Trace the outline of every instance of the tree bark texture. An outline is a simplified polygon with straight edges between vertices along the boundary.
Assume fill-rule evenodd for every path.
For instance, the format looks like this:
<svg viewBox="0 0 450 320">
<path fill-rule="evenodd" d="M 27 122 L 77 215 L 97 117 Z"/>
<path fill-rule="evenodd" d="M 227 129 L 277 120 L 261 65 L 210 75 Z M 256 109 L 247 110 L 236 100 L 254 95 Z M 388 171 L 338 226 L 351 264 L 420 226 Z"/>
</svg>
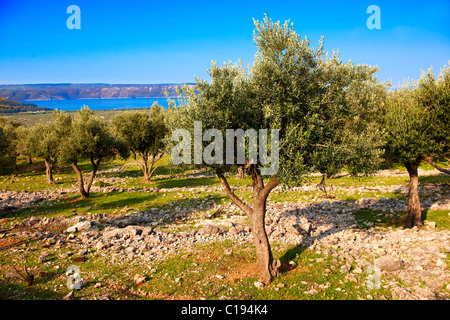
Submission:
<svg viewBox="0 0 450 320">
<path fill-rule="evenodd" d="M 78 166 L 77 163 L 77 161 L 72 161 L 72 167 L 75 172 L 77 175 L 77 181 L 79 192 L 81 196 L 83 199 L 89 196 L 87 192 L 85 190 L 83 180 L 82 172 Z"/>
<path fill-rule="evenodd" d="M 93 181 L 97 172 L 98 168 L 100 164 L 100 160 L 99 158 L 96 162 L 92 157 L 91 159 L 91 163 L 93 167 L 93 168 L 88 178 L 86 186 L 86 191 L 89 196 L 90 189 L 93 183 Z"/>
<path fill-rule="evenodd" d="M 134 160 L 139 164 L 144 175 L 143 181 L 146 182 L 151 182 L 151 179 L 154 173 L 158 166 L 154 166 L 156 162 L 160 160 L 163 156 L 165 154 L 161 153 L 157 153 L 159 154 L 153 154 L 149 156 L 141 153 L 142 159 L 141 161 L 137 160 L 135 156 L 134 155 Z"/>
<path fill-rule="evenodd" d="M 45 162 L 46 170 L 46 176 L 47 184 L 55 184 L 55 182 L 53 178 L 53 172 L 56 161 L 56 160 L 46 159 L 43 161 Z"/>
<path fill-rule="evenodd" d="M 419 181 L 418 180 L 418 167 L 423 157 L 418 157 L 415 161 L 411 162 L 406 162 L 405 166 L 409 174 L 410 179 L 409 200 L 408 213 L 406 219 L 405 217 L 404 226 L 406 228 L 411 228 L 415 226 L 422 227 L 421 215 L 422 214 L 419 195 L 418 188 Z"/>
<path fill-rule="evenodd" d="M 266 202 L 268 196 L 271 190 L 279 184 L 279 182 L 274 176 L 265 186 L 261 176 L 255 167 L 252 164 L 251 173 L 253 184 L 253 205 L 251 206 L 240 199 L 236 196 L 230 187 L 226 179 L 222 174 L 218 174 L 218 177 L 221 182 L 223 188 L 231 200 L 242 210 L 246 213 L 249 219 L 254 243 L 256 250 L 256 260 L 260 275 L 260 281 L 268 285 L 278 274 L 278 270 L 281 264 L 280 260 L 274 261 L 269 241 L 265 228 Z"/>
</svg>

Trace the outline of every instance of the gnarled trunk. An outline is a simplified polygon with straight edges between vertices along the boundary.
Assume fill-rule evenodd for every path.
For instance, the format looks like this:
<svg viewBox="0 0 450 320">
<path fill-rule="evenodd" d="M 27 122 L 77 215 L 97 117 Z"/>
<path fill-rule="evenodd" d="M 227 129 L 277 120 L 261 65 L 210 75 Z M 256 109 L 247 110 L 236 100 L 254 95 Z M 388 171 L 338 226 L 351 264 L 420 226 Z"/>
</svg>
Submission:
<svg viewBox="0 0 450 320">
<path fill-rule="evenodd" d="M 91 187 L 97 171 L 100 164 L 100 159 L 98 159 L 95 163 L 95 161 L 92 157 L 91 159 L 91 163 L 93 167 L 93 168 L 88 178 L 85 187 L 83 180 L 83 174 L 79 167 L 78 168 L 77 162 L 76 160 L 72 161 L 72 167 L 75 172 L 77 175 L 77 182 L 79 191 L 82 198 L 86 198 L 89 197 Z"/>
<path fill-rule="evenodd" d="M 138 161 L 134 155 L 134 160 L 140 165 L 144 175 L 143 181 L 146 182 L 151 182 L 151 179 L 154 173 L 158 166 L 154 166 L 156 162 L 160 160 L 164 154 L 163 153 L 159 153 L 155 155 L 153 153 L 149 158 L 147 154 L 141 154 L 143 160 L 142 161 Z"/>
<path fill-rule="evenodd" d="M 278 274 L 278 269 L 280 265 L 280 261 L 274 262 L 272 253 L 265 227 L 266 199 L 256 198 L 253 203 L 253 211 L 249 218 L 252 232 L 253 240 L 256 250 L 256 257 L 257 263 L 260 273 L 260 281 L 268 285 Z"/>
<path fill-rule="evenodd" d="M 46 168 L 46 176 L 47 184 L 55 184 L 55 182 L 53 178 L 53 171 L 56 160 L 44 159 L 45 164 Z"/>
<path fill-rule="evenodd" d="M 251 168 L 251 172 L 253 183 L 253 206 L 251 207 L 238 198 L 231 189 L 226 179 L 222 174 L 218 174 L 218 177 L 225 191 L 232 201 L 242 210 L 247 214 L 251 225 L 253 240 L 256 250 L 256 259 L 260 274 L 260 281 L 268 285 L 278 274 L 278 269 L 282 263 L 279 261 L 274 261 L 265 227 L 266 201 L 270 191 L 278 185 L 279 181 L 274 177 L 264 186 L 262 178 L 255 167 Z"/>
<path fill-rule="evenodd" d="M 152 178 L 154 173 L 158 166 L 153 167 L 155 166 L 154 165 L 159 159 L 155 160 L 152 160 L 150 163 L 150 165 L 147 171 L 147 176 L 146 180 L 147 182 L 151 182 L 151 178 Z"/>
<path fill-rule="evenodd" d="M 422 227 L 421 214 L 421 208 L 419 195 L 418 190 L 418 167 L 423 157 L 419 157 L 413 162 L 406 162 L 405 166 L 409 174 L 410 179 L 409 200 L 408 213 L 406 219 L 405 217 L 404 226 L 406 228 L 411 228 L 415 226 Z"/>
<path fill-rule="evenodd" d="M 75 172 L 77 175 L 77 181 L 79 192 L 81 196 L 83 199 L 89 196 L 89 195 L 85 190 L 83 180 L 82 172 L 79 168 L 77 164 L 77 163 L 76 159 L 75 161 L 72 161 L 72 167 Z"/>
<path fill-rule="evenodd" d="M 92 171 L 91 172 L 87 181 L 86 190 L 86 191 L 89 196 L 90 189 L 92 185 L 97 171 L 100 164 L 100 159 L 96 160 L 98 161 L 96 163 L 92 157 L 91 159 L 91 163 L 93 167 Z"/>
</svg>

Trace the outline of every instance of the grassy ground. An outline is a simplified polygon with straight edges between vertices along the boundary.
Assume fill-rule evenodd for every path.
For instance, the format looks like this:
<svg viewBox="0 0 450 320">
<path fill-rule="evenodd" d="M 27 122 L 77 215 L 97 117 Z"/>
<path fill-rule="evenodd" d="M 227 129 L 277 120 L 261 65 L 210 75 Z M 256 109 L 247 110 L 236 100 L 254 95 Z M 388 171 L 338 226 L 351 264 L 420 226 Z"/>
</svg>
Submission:
<svg viewBox="0 0 450 320">
<path fill-rule="evenodd" d="M 353 281 L 347 281 L 346 276 L 339 271 L 340 266 L 331 260 L 300 247 L 294 247 L 280 252 L 274 245 L 275 256 L 283 261 L 280 277 L 262 290 L 255 287 L 253 283 L 258 280 L 253 247 L 249 245 L 236 246 L 233 242 L 227 242 L 200 245 L 192 250 L 178 253 L 164 261 L 150 264 L 136 260 L 131 263 L 112 263 L 111 258 L 92 252 L 85 261 L 78 261 L 76 253 L 69 258 L 60 258 L 58 254 L 71 249 L 48 251 L 49 255 L 45 264 L 36 264 L 40 251 L 36 244 L 28 244 L 18 248 L 13 252 L 0 255 L 1 274 L 6 275 L 0 279 L 0 299 L 60 299 L 71 290 L 66 287 L 67 277 L 65 273 L 69 266 L 76 265 L 81 269 L 81 275 L 87 282 L 87 286 L 75 295 L 79 298 L 96 299 L 106 294 L 113 299 L 248 299 L 265 300 L 272 299 L 293 300 L 324 299 L 328 300 L 339 299 L 385 299 L 388 295 L 385 289 L 370 289 Z M 29 286 L 12 268 L 13 263 L 24 275 L 23 267 L 26 261 L 30 273 L 35 275 L 33 286 Z M 136 285 L 132 278 L 137 274 L 143 275 L 147 281 L 141 285 Z M 314 288 L 319 292 L 313 295 L 305 293 Z M 289 266 L 290 260 L 298 264 L 294 269 Z M 362 273 L 359 280 L 363 283 L 366 275 Z"/>
<path fill-rule="evenodd" d="M 76 293 L 77 298 L 94 299 L 106 295 L 114 299 L 278 299 L 286 300 L 307 299 L 385 299 L 391 296 L 387 289 L 368 289 L 364 282 L 366 274 L 356 275 L 356 279 L 346 279 L 336 261 L 300 247 L 285 248 L 273 243 L 274 256 L 283 262 L 281 274 L 272 284 L 261 290 L 252 285 L 257 280 L 254 251 L 252 244 L 238 245 L 230 241 L 199 245 L 193 249 L 183 250 L 159 262 L 149 262 L 139 259 L 129 262 L 117 260 L 114 256 L 106 256 L 93 250 L 83 262 L 75 246 L 51 247 L 44 249 L 48 253 L 47 262 L 40 264 L 38 259 L 43 250 L 41 243 L 30 241 L 14 247 L 0 251 L 0 299 L 60 299 L 68 292 L 66 270 L 71 265 L 78 264 L 87 283 L 87 287 Z M 197 170 L 172 166 L 164 158 L 151 184 L 143 183 L 139 167 L 131 162 L 118 160 L 103 166 L 97 182 L 117 178 L 114 184 L 125 189 L 135 188 L 133 192 L 93 192 L 90 198 L 83 200 L 75 193 L 68 193 L 56 200 L 44 201 L 35 206 L 8 213 L 8 223 L 19 222 L 29 216 L 50 217 L 70 214 L 74 209 L 79 213 L 101 213 L 114 214 L 147 210 L 152 208 L 169 209 L 177 207 L 193 208 L 213 202 L 217 204 L 231 204 L 220 187 L 220 182 L 216 177 L 207 175 L 176 178 L 172 176 L 193 174 Z M 327 194 L 317 190 L 300 192 L 275 190 L 269 197 L 270 202 L 319 202 L 326 198 L 354 201 L 363 197 L 407 199 L 405 193 L 394 191 L 385 192 L 369 189 L 378 186 L 402 186 L 408 183 L 407 176 L 354 178 L 343 176 L 327 180 L 327 184 L 336 187 Z M 27 170 L 25 159 L 20 159 L 19 166 L 22 173 L 11 180 L 11 176 L 1 176 L 0 189 L 23 191 L 47 190 L 73 187 L 77 177 L 69 168 L 63 167 L 55 175 L 57 185 L 47 186 L 42 170 L 42 162 L 35 161 L 34 170 Z M 400 227 L 404 212 L 387 215 L 380 211 L 363 209 L 354 214 L 361 225 L 369 221 L 376 223 L 377 227 Z M 422 218 L 435 222 L 439 228 L 450 229 L 449 211 L 425 210 Z M 450 176 L 421 176 L 421 184 L 450 184 Z M 25 263 L 35 278 L 33 285 L 29 287 L 13 267 L 23 270 Z M 251 179 L 240 180 L 230 176 L 230 185 L 251 186 Z M 251 189 L 237 190 L 237 195 L 249 201 L 251 197 Z M 137 274 L 145 276 L 147 280 L 143 285 L 136 285 L 132 278 Z M 364 191 L 357 191 L 352 194 L 346 191 L 339 191 L 338 188 L 369 187 Z M 163 192 L 148 192 L 141 189 L 153 187 L 166 188 Z M 120 173 L 107 172 L 110 168 L 124 167 Z M 89 172 L 88 162 L 82 164 L 82 169 Z M 315 178 L 308 183 L 317 184 L 321 179 Z M 61 232 L 65 228 L 56 226 L 54 232 Z M 298 265 L 292 269 L 289 264 L 292 260 Z M 431 166 L 423 165 L 423 170 L 431 170 Z M 173 189 L 182 187 L 195 188 L 188 190 Z M 423 194 L 422 200 L 427 199 L 431 194 Z M 315 295 L 308 294 L 312 289 L 317 291 Z M 70 256 L 59 256 L 66 251 Z M 20 239 L 19 231 L 16 239 Z"/>
</svg>

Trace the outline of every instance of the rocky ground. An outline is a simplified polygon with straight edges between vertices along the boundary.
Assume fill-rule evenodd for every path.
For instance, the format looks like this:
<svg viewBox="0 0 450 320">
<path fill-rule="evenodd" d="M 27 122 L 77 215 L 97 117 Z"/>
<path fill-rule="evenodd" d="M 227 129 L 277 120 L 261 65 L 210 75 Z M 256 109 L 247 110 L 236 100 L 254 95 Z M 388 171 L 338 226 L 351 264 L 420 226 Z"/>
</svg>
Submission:
<svg viewBox="0 0 450 320">
<path fill-rule="evenodd" d="M 381 285 L 378 281 L 383 278 L 382 285 L 393 292 L 393 298 L 404 299 L 433 299 L 448 295 L 450 288 L 450 272 L 445 261 L 450 250 L 450 230 L 436 231 L 434 223 L 427 223 L 425 228 L 407 230 L 391 228 L 375 228 L 369 223 L 360 226 L 352 213 L 362 208 L 377 208 L 394 217 L 398 210 L 402 211 L 406 209 L 406 202 L 383 198 L 378 200 L 370 198 L 363 198 L 354 203 L 343 201 L 324 201 L 315 204 L 297 203 L 271 203 L 268 207 L 266 227 L 271 242 L 283 245 L 294 245 L 306 247 L 332 259 L 349 281 L 356 282 L 371 269 L 374 273 L 373 285 Z M 25 219 L 3 238 L 14 236 L 32 237 L 41 241 L 44 247 L 54 250 L 61 248 L 68 244 L 72 245 L 76 244 L 77 252 L 61 254 L 67 257 L 73 254 L 81 256 L 91 254 L 95 252 L 110 258 L 111 263 L 128 263 L 136 259 L 155 261 L 183 249 L 188 249 L 200 243 L 230 240 L 239 243 L 251 241 L 251 230 L 244 217 L 236 208 L 230 207 L 227 216 L 214 219 L 191 218 L 187 221 L 182 221 L 183 213 L 167 210 L 159 212 L 157 210 L 114 215 L 96 214 L 88 214 L 78 215 L 75 210 L 72 216 L 68 217 L 39 218 L 33 217 Z M 161 227 L 167 222 L 175 222 L 176 228 L 164 231 Z M 441 205 L 447 208 L 450 199 Z M 47 253 L 43 252 L 40 258 L 44 260 Z M 312 287 L 310 294 L 319 292 Z M 60 230 L 55 233 L 55 226 L 59 226 Z"/>
<path fill-rule="evenodd" d="M 55 200 L 66 194 L 75 193 L 79 192 L 75 184 L 72 187 L 46 190 L 32 192 L 24 191 L 16 191 L 0 190 L 0 213 L 34 206 L 46 200 Z M 142 187 L 134 187 L 128 188 L 124 187 L 128 178 L 119 177 L 110 175 L 120 173 L 124 167 L 122 166 L 100 171 L 97 175 L 97 180 L 101 181 L 101 186 L 95 185 L 91 187 L 91 191 L 104 193 L 115 192 L 160 192 L 193 191 L 197 190 L 202 191 L 209 191 L 222 192 L 222 187 L 174 187 L 170 188 Z M 419 190 L 421 195 L 428 196 L 421 204 L 424 209 L 441 210 L 450 210 L 450 205 L 446 199 L 437 195 L 440 191 L 448 189 L 448 185 L 425 184 L 421 184 Z M 359 187 L 351 186 L 347 187 L 331 186 L 326 186 L 326 191 L 343 192 L 348 195 L 353 195 L 363 192 L 378 192 L 383 193 L 396 192 L 406 194 L 408 193 L 408 186 L 402 185 L 379 185 L 370 187 L 364 186 Z M 211 173 L 204 173 L 200 171 L 198 173 L 179 175 L 175 176 L 171 175 L 159 175 L 158 178 L 201 178 L 215 176 Z M 300 187 L 287 188 L 282 190 L 279 188 L 273 192 L 293 191 L 298 192 L 318 191 L 318 186 L 313 184 Z M 407 173 L 399 170 L 380 170 L 375 176 L 384 177 L 407 176 Z M 438 170 L 425 170 L 419 169 L 419 176 L 428 176 L 441 174 Z M 251 190 L 251 186 L 239 188 L 244 189 Z M 342 176 L 347 175 L 343 173 Z"/>
<path fill-rule="evenodd" d="M 437 230 L 435 223 L 427 221 L 423 229 L 405 229 L 390 227 L 379 228 L 372 222 L 358 222 L 354 214 L 362 209 L 374 209 L 375 221 L 381 221 L 381 217 L 394 219 L 407 210 L 407 202 L 383 197 L 378 199 L 372 198 L 362 198 L 354 202 L 339 200 L 326 200 L 316 203 L 269 202 L 267 209 L 266 228 L 271 243 L 277 243 L 280 247 L 296 245 L 320 253 L 327 259 L 331 259 L 340 272 L 346 275 L 346 280 L 377 288 L 381 286 L 390 290 L 394 299 L 440 299 L 450 297 L 450 271 L 447 264 L 447 257 L 450 252 L 450 230 Z M 180 207 L 164 210 L 155 208 L 145 211 L 109 215 L 101 213 L 91 214 L 78 214 L 75 208 L 71 215 L 54 217 L 30 217 L 19 223 L 10 222 L 8 232 L 0 230 L 0 242 L 7 248 L 9 238 L 34 239 L 42 244 L 43 250 L 38 259 L 45 261 L 48 250 L 56 251 L 69 245 L 78 248 L 73 252 L 61 251 L 60 258 L 65 258 L 72 255 L 83 256 L 95 253 L 107 257 L 112 263 L 125 264 L 134 260 L 157 261 L 182 249 L 188 250 L 198 244 L 230 240 L 238 244 L 250 242 L 252 233 L 245 216 L 232 205 L 227 205 L 226 210 L 216 218 L 206 218 L 202 215 L 189 213 Z M 0 208 L 3 212 L 31 206 L 60 197 L 73 189 L 31 192 L 0 191 Z M 429 198 L 421 203 L 423 207 L 435 210 L 450 210 L 449 185 L 422 186 L 422 192 L 431 194 Z M 159 189 L 155 188 L 118 190 L 114 186 L 95 187 L 94 191 L 107 193 L 113 191 L 142 191 L 153 192 L 203 190 L 219 191 L 221 187 L 207 187 Z M 370 188 L 388 192 L 394 190 L 408 191 L 402 186 L 375 186 Z M 365 191 L 366 187 L 342 188 L 348 192 L 351 188 L 354 192 Z M 307 293 L 313 295 L 319 293 L 313 285 Z M 293 188 L 293 191 L 306 191 L 309 187 Z M 7 218 L 1 221 L 0 229 L 7 223 Z M 436 196 L 436 187 L 440 192 L 440 196 Z M 332 270 L 323 270 L 326 274 Z"/>
</svg>

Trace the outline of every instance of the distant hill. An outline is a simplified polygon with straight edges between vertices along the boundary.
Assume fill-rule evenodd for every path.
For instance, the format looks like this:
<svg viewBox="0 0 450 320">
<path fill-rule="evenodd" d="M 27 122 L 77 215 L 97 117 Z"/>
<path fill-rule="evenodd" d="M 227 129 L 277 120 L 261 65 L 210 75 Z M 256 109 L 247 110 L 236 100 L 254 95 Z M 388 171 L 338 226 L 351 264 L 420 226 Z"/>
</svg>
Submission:
<svg viewBox="0 0 450 320">
<path fill-rule="evenodd" d="M 183 84 L 151 84 L 147 85 L 133 84 L 74 84 L 67 83 L 63 84 L 35 84 L 13 85 L 0 85 L 0 98 L 16 100 L 63 100 L 74 99 L 105 98 L 165 98 L 164 92 L 167 91 L 169 96 L 173 97 L 177 96 L 176 87 L 182 88 Z M 187 84 L 192 86 L 195 84 Z"/>
<path fill-rule="evenodd" d="M 0 113 L 8 113 L 29 112 L 46 111 L 50 111 L 53 110 L 48 108 L 38 107 L 37 105 L 30 103 L 26 103 L 5 99 L 1 99 L 0 97 Z"/>
</svg>

